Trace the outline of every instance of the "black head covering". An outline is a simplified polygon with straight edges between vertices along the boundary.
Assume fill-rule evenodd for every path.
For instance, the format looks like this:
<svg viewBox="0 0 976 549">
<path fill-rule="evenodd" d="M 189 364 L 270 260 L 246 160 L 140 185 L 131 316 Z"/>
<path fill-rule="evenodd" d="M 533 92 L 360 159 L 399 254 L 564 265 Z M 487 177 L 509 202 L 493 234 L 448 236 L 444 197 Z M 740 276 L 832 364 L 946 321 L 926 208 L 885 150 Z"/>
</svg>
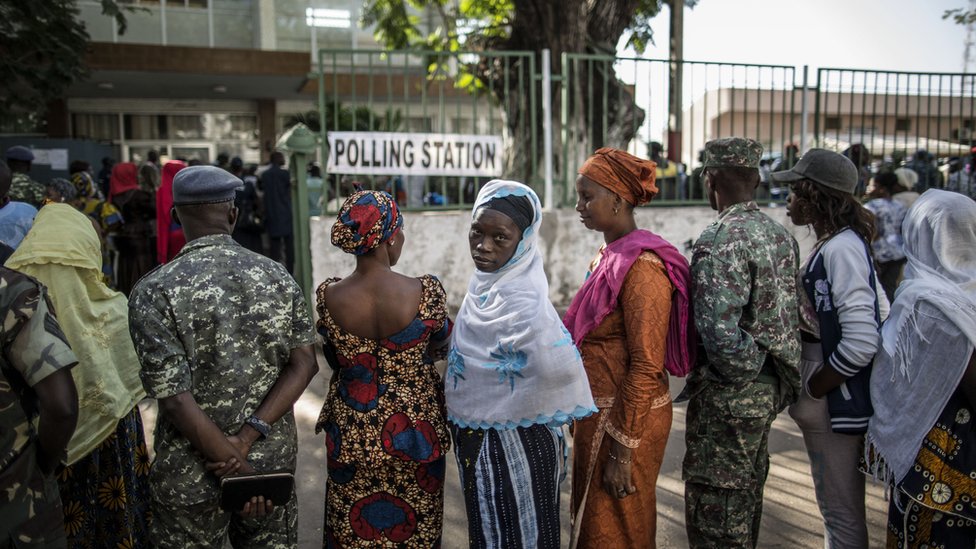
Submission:
<svg viewBox="0 0 976 549">
<path fill-rule="evenodd" d="M 484 207 L 502 213 L 511 219 L 518 227 L 521 232 L 532 225 L 535 213 L 531 201 L 527 198 L 523 196 L 508 195 L 501 197 L 497 197 L 490 200 Z"/>
</svg>

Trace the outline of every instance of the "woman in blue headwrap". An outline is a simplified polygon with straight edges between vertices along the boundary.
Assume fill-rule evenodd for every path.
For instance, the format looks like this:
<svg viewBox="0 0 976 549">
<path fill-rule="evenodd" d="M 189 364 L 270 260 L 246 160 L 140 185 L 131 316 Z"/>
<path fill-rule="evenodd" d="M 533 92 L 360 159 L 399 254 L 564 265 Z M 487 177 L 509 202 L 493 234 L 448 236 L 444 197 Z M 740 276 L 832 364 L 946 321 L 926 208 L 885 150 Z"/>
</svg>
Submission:
<svg viewBox="0 0 976 549">
<path fill-rule="evenodd" d="M 403 219 L 390 194 L 374 191 L 359 191 L 345 201 L 332 228 L 332 244 L 356 256 L 356 269 L 344 279 L 329 278 L 317 289 L 318 330 L 325 340 L 325 354 L 332 368 L 330 388 L 315 430 L 326 434 L 328 471 L 324 533 L 325 547 L 430 547 L 439 545 L 442 530 L 445 457 L 451 446 L 444 414 L 443 384 L 433 361 L 444 356 L 451 329 L 443 286 L 433 275 L 411 278 L 392 271 L 404 246 Z"/>
</svg>

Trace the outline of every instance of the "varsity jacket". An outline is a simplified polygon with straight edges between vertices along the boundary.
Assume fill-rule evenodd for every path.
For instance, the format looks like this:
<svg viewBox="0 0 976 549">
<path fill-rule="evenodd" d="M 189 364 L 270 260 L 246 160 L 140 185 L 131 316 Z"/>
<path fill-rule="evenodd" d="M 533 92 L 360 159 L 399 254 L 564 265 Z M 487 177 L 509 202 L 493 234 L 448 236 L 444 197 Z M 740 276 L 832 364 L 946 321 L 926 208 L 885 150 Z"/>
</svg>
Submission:
<svg viewBox="0 0 976 549">
<path fill-rule="evenodd" d="M 863 434 L 873 413 L 870 397 L 870 377 L 873 358 L 879 347 L 881 319 L 874 266 L 867 244 L 852 229 L 848 228 L 835 234 L 822 244 L 808 263 L 802 277 L 804 289 L 814 307 L 819 321 L 821 346 L 824 359 L 824 367 L 829 367 L 848 379 L 826 395 L 832 430 L 837 433 L 852 434 Z"/>
</svg>

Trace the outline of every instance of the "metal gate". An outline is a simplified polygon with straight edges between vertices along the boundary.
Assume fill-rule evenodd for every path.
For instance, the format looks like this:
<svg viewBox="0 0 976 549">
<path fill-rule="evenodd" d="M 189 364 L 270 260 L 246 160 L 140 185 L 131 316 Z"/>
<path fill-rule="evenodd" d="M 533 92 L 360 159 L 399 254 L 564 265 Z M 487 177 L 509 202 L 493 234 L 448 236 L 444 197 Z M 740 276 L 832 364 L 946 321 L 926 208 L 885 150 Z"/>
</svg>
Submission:
<svg viewBox="0 0 976 549">
<path fill-rule="evenodd" d="M 557 62 L 558 72 L 550 71 L 549 52 L 519 52 L 335 50 L 320 49 L 315 80 L 320 98 L 315 120 L 303 120 L 322 134 L 322 159 L 328 154 L 324 140 L 328 131 L 385 131 L 459 133 L 501 135 L 506 148 L 505 176 L 532 185 L 549 206 L 572 205 L 576 170 L 589 154 L 603 146 L 622 147 L 639 156 L 649 157 L 652 141 L 676 173 L 661 178 L 661 193 L 654 205 L 704 203 L 701 183 L 695 176 L 705 141 L 733 135 L 754 138 L 764 145 L 763 171 L 787 166 L 796 154 L 816 145 L 842 152 L 860 143 L 874 169 L 884 163 L 898 164 L 921 148 L 941 159 L 969 154 L 976 140 L 976 75 L 833 69 L 819 69 L 813 79 L 806 67 L 650 59 L 584 54 L 564 54 Z M 369 187 L 406 192 L 408 208 L 468 208 L 483 180 L 467 177 L 393 178 L 367 177 L 357 182 Z M 329 174 L 332 199 L 347 194 L 352 178 Z M 784 198 L 765 184 L 759 191 L 759 198 Z M 672 90 L 669 76 L 680 65 L 682 76 Z M 679 114 L 671 115 L 672 95 L 680 95 Z"/>
<path fill-rule="evenodd" d="M 330 131 L 379 131 L 502 135 L 507 155 L 506 176 L 540 187 L 538 142 L 537 103 L 539 85 L 534 53 L 518 52 L 320 50 L 318 64 L 318 116 L 310 126 L 319 131 L 322 142 L 322 159 L 328 156 L 326 133 Z M 342 174 L 330 174 L 331 211 L 335 209 L 338 197 L 347 195 L 352 185 L 404 193 L 408 208 L 463 208 L 473 202 L 482 181 L 471 177 L 349 177 Z"/>
</svg>

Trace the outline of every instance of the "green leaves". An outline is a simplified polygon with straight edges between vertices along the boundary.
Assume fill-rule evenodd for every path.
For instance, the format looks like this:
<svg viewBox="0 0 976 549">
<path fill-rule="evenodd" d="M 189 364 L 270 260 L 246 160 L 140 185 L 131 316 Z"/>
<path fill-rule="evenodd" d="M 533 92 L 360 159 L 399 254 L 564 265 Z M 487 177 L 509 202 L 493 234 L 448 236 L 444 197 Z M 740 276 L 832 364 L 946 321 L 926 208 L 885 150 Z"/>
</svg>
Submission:
<svg viewBox="0 0 976 549">
<path fill-rule="evenodd" d="M 61 98 L 68 87 L 89 74 L 84 60 L 90 38 L 80 18 L 76 0 L 46 0 L 42 1 L 0 0 L 0 70 L 4 76 L 0 81 L 0 116 L 5 127 L 22 129 L 25 124 L 35 124 L 41 120 L 49 102 Z M 120 34 L 124 32 L 126 26 L 125 13 L 138 8 L 119 5 L 116 0 L 101 0 L 102 14 L 115 18 Z"/>
<path fill-rule="evenodd" d="M 0 6 L 0 67 L 5 77 L 0 80 L 0 109 L 8 116 L 15 112 L 21 113 L 43 111 L 49 101 L 59 98 L 67 87 L 87 74 L 82 57 L 87 49 L 89 37 L 83 25 L 77 19 L 79 12 L 73 0 L 52 0 L 41 2 L 25 2 L 14 0 L 2 0 Z"/>
<path fill-rule="evenodd" d="M 956 24 L 967 25 L 976 22 L 976 10 L 970 10 L 962 8 L 956 8 L 954 9 L 945 10 L 942 17 L 944 19 L 952 19 Z"/>
</svg>

